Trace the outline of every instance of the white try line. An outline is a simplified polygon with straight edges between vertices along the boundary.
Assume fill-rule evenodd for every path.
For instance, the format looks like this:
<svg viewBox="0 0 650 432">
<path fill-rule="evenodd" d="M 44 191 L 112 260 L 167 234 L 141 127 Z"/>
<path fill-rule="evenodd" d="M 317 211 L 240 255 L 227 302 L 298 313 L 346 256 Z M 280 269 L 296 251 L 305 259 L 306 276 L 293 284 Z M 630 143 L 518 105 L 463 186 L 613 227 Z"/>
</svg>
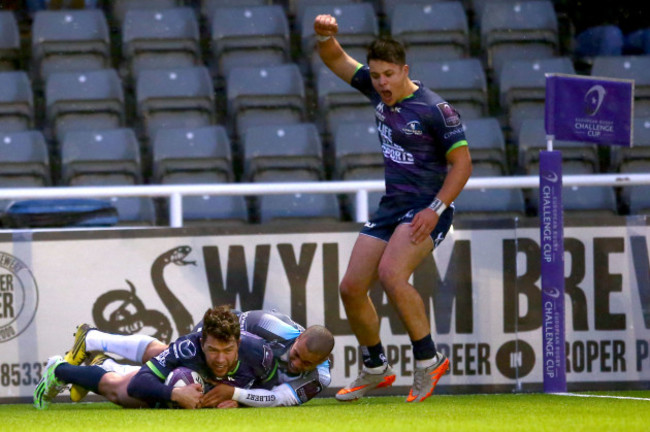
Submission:
<svg viewBox="0 0 650 432">
<path fill-rule="evenodd" d="M 632 397 L 623 396 L 603 395 L 580 394 L 574 393 L 553 393 L 551 394 L 562 396 L 582 397 L 589 398 L 601 398 L 618 399 L 635 400 L 650 401 L 650 398 Z"/>
</svg>

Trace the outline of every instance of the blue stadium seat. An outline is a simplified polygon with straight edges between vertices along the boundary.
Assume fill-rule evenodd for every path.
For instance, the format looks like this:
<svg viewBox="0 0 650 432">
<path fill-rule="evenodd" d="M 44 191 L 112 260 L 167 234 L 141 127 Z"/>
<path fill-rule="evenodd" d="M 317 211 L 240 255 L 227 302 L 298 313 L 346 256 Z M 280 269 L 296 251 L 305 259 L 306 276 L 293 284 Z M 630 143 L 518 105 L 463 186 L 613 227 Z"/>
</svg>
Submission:
<svg viewBox="0 0 650 432">
<path fill-rule="evenodd" d="M 463 123 L 466 138 L 469 144 L 471 151 L 472 160 L 474 164 L 481 162 L 487 162 L 499 165 L 502 173 L 506 173 L 508 165 L 506 155 L 505 139 L 500 124 L 496 118 L 491 117 L 487 118 L 464 120 Z M 472 173 L 476 176 L 476 168 Z"/>
<path fill-rule="evenodd" d="M 45 80 L 54 72 L 76 72 L 105 69 L 111 67 L 111 58 L 109 32 L 107 21 L 101 9 L 85 9 L 83 10 L 68 10 L 54 11 L 44 10 L 36 13 L 32 27 L 32 54 L 33 68 L 38 79 Z"/>
<path fill-rule="evenodd" d="M 642 118 L 636 117 L 633 121 L 633 146 L 629 148 L 617 146 L 610 146 L 610 163 L 609 167 L 612 172 L 620 172 L 621 164 L 631 161 L 643 160 L 650 161 L 650 118 Z"/>
<path fill-rule="evenodd" d="M 26 131 L 34 126 L 34 109 L 33 94 L 30 81 L 26 72 L 22 71 L 6 71 L 0 73 L 0 132 Z"/>
<path fill-rule="evenodd" d="M 363 122 L 350 123 L 342 125 L 338 128 L 334 137 L 334 148 L 336 160 L 336 177 L 342 179 L 349 179 L 353 171 L 358 169 L 379 168 L 383 170 L 384 164 L 383 155 L 379 141 L 376 127 L 371 118 Z"/>
<path fill-rule="evenodd" d="M 624 43 L 624 37 L 620 27 L 613 25 L 603 25 L 589 28 L 577 35 L 575 39 L 575 47 L 574 54 L 579 58 L 586 58 L 598 56 L 621 56 Z"/>
<path fill-rule="evenodd" d="M 142 9 L 151 10 L 159 10 L 169 9 L 183 6 L 183 0 L 112 0 L 108 2 L 107 1 L 111 16 L 116 23 L 118 27 L 121 27 L 127 13 L 131 10 L 138 10 Z"/>
<path fill-rule="evenodd" d="M 407 55 L 407 63 L 411 64 L 416 61 L 459 59 L 465 57 L 469 54 L 469 31 L 466 14 L 460 1 L 429 2 L 406 2 L 394 5 L 393 11 L 387 16 L 390 23 L 392 37 L 405 44 Z"/>
</svg>

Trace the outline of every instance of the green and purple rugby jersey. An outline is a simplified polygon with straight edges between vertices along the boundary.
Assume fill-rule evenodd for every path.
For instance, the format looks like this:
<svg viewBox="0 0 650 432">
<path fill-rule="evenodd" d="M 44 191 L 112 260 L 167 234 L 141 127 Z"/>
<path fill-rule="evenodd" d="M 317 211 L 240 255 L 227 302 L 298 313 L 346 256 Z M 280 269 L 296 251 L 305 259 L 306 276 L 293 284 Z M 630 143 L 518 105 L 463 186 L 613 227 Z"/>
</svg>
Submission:
<svg viewBox="0 0 650 432">
<path fill-rule="evenodd" d="M 413 81 L 420 88 L 391 107 L 385 105 L 372 85 L 368 66 L 360 65 L 350 82 L 352 86 L 367 96 L 375 106 L 376 123 L 385 163 L 386 198 L 394 202 L 423 202 L 430 203 L 441 188 L 447 173 L 447 163 L 446 156 L 450 151 L 467 143 L 459 115 L 455 109 L 437 94 L 425 87 L 418 81 Z"/>
</svg>

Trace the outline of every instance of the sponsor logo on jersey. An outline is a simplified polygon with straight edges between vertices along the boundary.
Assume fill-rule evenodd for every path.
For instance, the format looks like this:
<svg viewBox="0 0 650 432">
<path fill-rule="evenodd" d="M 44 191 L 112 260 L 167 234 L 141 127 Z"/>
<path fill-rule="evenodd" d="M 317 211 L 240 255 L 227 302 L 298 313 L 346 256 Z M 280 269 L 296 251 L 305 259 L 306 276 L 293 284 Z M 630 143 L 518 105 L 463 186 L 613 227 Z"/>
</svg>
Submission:
<svg viewBox="0 0 650 432">
<path fill-rule="evenodd" d="M 456 135 L 460 134 L 464 132 L 463 128 L 458 128 L 448 132 L 447 131 L 444 135 L 444 139 L 448 139 L 453 136 Z"/>
<path fill-rule="evenodd" d="M 382 143 L 382 150 L 385 157 L 391 160 L 396 163 L 409 165 L 414 164 L 414 159 L 413 155 L 409 152 L 405 151 L 400 145 L 394 144 Z"/>
<path fill-rule="evenodd" d="M 38 289 L 36 281 L 31 271 L 26 264 L 16 257 L 7 253 L 0 252 L 0 344 L 20 336 L 31 323 L 36 313 L 38 302 Z"/>
<path fill-rule="evenodd" d="M 185 359 L 190 359 L 196 356 L 197 351 L 196 347 L 192 341 L 188 339 L 181 341 L 178 345 L 178 357 Z"/>
<path fill-rule="evenodd" d="M 364 226 L 367 228 L 374 228 L 376 225 L 376 223 L 373 223 L 369 221 L 364 224 Z"/>
<path fill-rule="evenodd" d="M 384 103 L 382 102 L 380 102 L 376 107 L 376 109 L 375 114 L 378 119 L 383 122 L 385 120 L 385 116 L 383 114 L 384 107 Z"/>
<path fill-rule="evenodd" d="M 165 367 L 166 365 L 166 359 L 167 357 L 170 353 L 169 349 L 166 349 L 163 351 L 154 358 L 159 362 L 161 366 Z"/>
<path fill-rule="evenodd" d="M 454 108 L 446 102 L 441 102 L 436 105 L 442 116 L 447 127 L 456 127 L 461 124 L 460 117 Z"/>
<path fill-rule="evenodd" d="M 401 130 L 407 135 L 414 135 L 421 136 L 423 132 L 423 130 L 422 126 L 420 122 L 416 120 L 407 123 L 405 127 Z"/>
</svg>

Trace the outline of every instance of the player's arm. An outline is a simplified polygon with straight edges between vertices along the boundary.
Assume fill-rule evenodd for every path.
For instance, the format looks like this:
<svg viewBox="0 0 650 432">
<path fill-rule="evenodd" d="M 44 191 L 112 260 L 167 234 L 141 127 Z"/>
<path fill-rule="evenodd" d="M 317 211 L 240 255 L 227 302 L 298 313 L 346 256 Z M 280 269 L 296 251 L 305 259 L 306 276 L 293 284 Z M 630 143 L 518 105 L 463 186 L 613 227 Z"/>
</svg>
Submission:
<svg viewBox="0 0 650 432">
<path fill-rule="evenodd" d="M 455 200 L 461 192 L 468 180 L 472 172 L 472 163 L 468 145 L 462 145 L 452 149 L 447 153 L 446 157 L 449 167 L 448 173 L 442 187 L 438 193 L 437 198 L 444 202 L 447 206 Z"/>
<path fill-rule="evenodd" d="M 318 15 L 314 21 L 314 30 L 317 37 L 317 46 L 320 57 L 329 69 L 340 78 L 349 83 L 351 83 L 353 76 L 361 65 L 359 62 L 348 55 L 335 38 L 338 29 L 338 25 L 335 18 L 330 15 Z"/>
<path fill-rule="evenodd" d="M 130 381 L 127 388 L 128 395 L 134 398 L 139 399 L 151 404 L 158 402 L 175 402 L 182 407 L 188 409 L 196 408 L 202 393 L 201 388 L 199 384 L 194 384 L 182 387 L 172 387 L 164 384 L 164 374 L 155 366 L 153 360 L 146 363 Z"/>
</svg>

